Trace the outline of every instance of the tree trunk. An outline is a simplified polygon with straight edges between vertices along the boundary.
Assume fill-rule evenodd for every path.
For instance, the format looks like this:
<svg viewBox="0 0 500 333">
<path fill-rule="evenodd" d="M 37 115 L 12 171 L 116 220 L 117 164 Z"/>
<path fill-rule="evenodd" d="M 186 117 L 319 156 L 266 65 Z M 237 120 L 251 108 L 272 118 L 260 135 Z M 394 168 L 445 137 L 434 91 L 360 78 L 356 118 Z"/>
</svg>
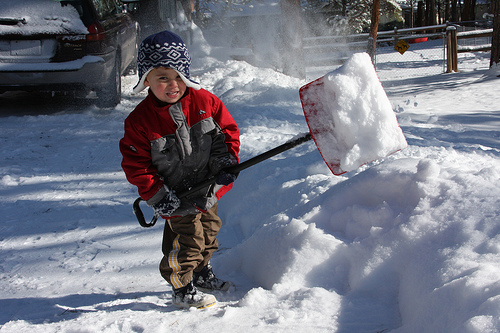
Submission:
<svg viewBox="0 0 500 333">
<path fill-rule="evenodd" d="M 464 0 L 464 4 L 462 16 L 462 21 L 475 21 L 475 14 L 476 0 Z"/>
<path fill-rule="evenodd" d="M 500 64 L 500 0 L 492 0 L 492 9 L 494 17 L 493 26 L 492 47 L 491 51 L 490 66 L 493 66 L 496 62 L 496 64 Z"/>
<path fill-rule="evenodd" d="M 459 0 L 451 0 L 451 22 L 458 22 L 459 18 L 458 14 L 458 10 L 457 1 Z"/>
<path fill-rule="evenodd" d="M 426 0 L 425 13 L 425 24 L 428 26 L 435 25 L 436 23 L 436 1 L 434 0 Z"/>
<path fill-rule="evenodd" d="M 415 27 L 415 23 L 414 6 L 414 0 L 410 0 L 410 28 L 414 28 Z"/>
<path fill-rule="evenodd" d="M 443 21 L 439 23 L 443 23 L 451 20 L 451 1 L 449 0 L 445 0 L 445 5 Z"/>
<path fill-rule="evenodd" d="M 187 21 L 192 21 L 192 13 L 194 12 L 195 8 L 195 1 L 193 0 L 180 0 L 181 3 L 186 16 Z"/>
<path fill-rule="evenodd" d="M 376 42 L 378 31 L 379 20 L 380 12 L 380 0 L 373 0 L 373 3 L 371 17 L 371 24 L 369 36 L 368 48 L 367 52 L 370 56 L 372 60 L 373 63 L 375 59 L 376 47 Z"/>
<path fill-rule="evenodd" d="M 417 27 L 421 27 L 425 25 L 425 5 L 423 0 L 417 2 L 417 9 L 415 26 Z"/>
</svg>

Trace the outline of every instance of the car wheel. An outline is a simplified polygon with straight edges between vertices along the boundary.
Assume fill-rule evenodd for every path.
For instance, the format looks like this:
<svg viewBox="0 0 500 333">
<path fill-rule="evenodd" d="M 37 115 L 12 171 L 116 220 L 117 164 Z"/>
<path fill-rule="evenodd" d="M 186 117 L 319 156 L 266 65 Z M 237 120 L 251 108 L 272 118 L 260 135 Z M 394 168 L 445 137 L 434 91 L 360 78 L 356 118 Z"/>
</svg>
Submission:
<svg viewBox="0 0 500 333">
<path fill-rule="evenodd" d="M 121 65 L 120 56 L 118 53 L 115 58 L 115 63 L 110 76 L 106 85 L 97 91 L 97 106 L 103 108 L 111 108 L 115 106 L 120 103 L 121 97 Z"/>
</svg>

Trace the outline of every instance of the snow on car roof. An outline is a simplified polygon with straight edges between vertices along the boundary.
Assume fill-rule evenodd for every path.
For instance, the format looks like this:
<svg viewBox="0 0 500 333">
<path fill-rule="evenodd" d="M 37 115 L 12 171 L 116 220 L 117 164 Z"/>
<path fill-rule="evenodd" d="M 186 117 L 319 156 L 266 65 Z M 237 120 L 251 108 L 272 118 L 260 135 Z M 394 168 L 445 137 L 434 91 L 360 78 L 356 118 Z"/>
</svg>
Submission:
<svg viewBox="0 0 500 333">
<path fill-rule="evenodd" d="M 88 30 L 83 23 L 77 10 L 71 5 L 61 6 L 60 2 L 56 0 L 0 0 L 0 22 L 4 22 L 0 26 L 0 35 L 13 34 L 23 35 L 42 34 L 88 34 Z"/>
</svg>

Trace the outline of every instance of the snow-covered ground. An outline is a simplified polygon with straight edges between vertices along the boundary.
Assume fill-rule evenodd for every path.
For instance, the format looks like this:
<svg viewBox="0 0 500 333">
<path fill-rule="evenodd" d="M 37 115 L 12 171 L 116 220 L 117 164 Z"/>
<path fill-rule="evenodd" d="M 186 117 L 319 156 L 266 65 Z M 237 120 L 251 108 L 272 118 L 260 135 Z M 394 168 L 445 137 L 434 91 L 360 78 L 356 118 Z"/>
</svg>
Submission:
<svg viewBox="0 0 500 333">
<path fill-rule="evenodd" d="M 110 113 L 63 97 L 51 99 L 38 94 L 13 93 L 0 95 L 0 213 L 0 318 L 1 332 L 388 332 L 500 332 L 500 81 L 497 71 L 488 70 L 489 53 L 460 54 L 460 73 L 426 75 L 425 44 L 409 50 L 421 53 L 419 71 L 406 71 L 382 57 L 378 60 L 379 75 L 409 146 L 387 158 L 335 177 L 328 169 L 312 141 L 299 146 L 242 172 L 231 191 L 220 202 L 220 214 L 225 222 L 219 237 L 221 248 L 212 261 L 216 274 L 234 282 L 238 289 L 227 294 L 217 293 L 218 305 L 205 310 L 179 310 L 170 303 L 171 290 L 158 273 L 161 249 L 162 222 L 149 229 L 141 228 L 132 213 L 131 205 L 137 196 L 136 189 L 128 184 L 121 169 L 118 142 L 122 135 L 123 119 L 143 97 L 130 94 L 137 77 L 124 77 L 122 103 Z M 318 76 L 300 80 L 235 61 L 224 61 L 199 56 L 211 50 L 206 44 L 192 52 L 195 59 L 193 73 L 203 86 L 221 97 L 241 128 L 242 161 L 270 149 L 308 130 L 299 100 L 298 89 Z"/>
</svg>

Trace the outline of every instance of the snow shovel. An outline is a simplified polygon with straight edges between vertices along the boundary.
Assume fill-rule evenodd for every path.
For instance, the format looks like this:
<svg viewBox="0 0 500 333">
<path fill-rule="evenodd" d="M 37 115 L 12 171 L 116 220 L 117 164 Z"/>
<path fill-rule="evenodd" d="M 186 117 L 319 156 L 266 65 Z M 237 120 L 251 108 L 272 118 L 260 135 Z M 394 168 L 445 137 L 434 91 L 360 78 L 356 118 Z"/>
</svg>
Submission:
<svg viewBox="0 0 500 333">
<path fill-rule="evenodd" d="M 385 92 L 377 76 L 369 55 L 365 53 L 354 54 L 342 67 L 300 88 L 299 93 L 303 110 L 309 129 L 309 133 L 300 135 L 294 139 L 273 149 L 227 169 L 228 172 L 236 173 L 303 143 L 313 139 L 325 162 L 334 175 L 340 175 L 346 172 L 355 170 L 362 165 L 387 156 L 406 147 L 407 143 Z M 156 222 L 159 216 L 155 215 L 150 223 L 146 222 L 139 205 L 143 199 L 139 198 L 133 204 L 134 212 L 141 226 L 146 227 L 152 227 Z M 215 182 L 215 178 L 211 178 L 178 195 L 180 199 L 192 193 Z"/>
</svg>

